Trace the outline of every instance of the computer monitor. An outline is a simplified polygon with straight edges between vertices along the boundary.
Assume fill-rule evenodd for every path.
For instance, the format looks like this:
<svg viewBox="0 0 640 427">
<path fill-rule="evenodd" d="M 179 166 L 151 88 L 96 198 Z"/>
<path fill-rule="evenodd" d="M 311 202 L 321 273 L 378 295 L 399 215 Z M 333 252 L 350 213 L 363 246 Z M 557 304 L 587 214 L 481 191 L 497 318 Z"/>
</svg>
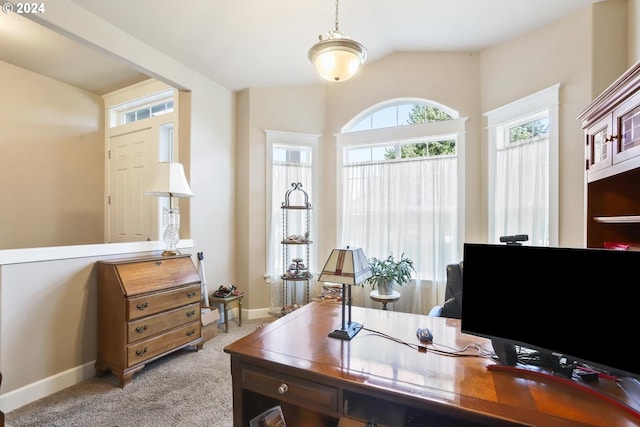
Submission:
<svg viewBox="0 0 640 427">
<path fill-rule="evenodd" d="M 640 377 L 640 364 L 634 351 L 640 306 L 635 296 L 640 278 L 640 252 L 603 249 L 562 248 L 490 244 L 466 244 L 464 248 L 463 294 L 461 328 L 463 332 L 490 338 L 503 363 L 512 364 L 517 362 L 514 349 L 521 347 L 537 351 L 545 358 L 564 358 L 586 364 L 618 375 Z"/>
</svg>

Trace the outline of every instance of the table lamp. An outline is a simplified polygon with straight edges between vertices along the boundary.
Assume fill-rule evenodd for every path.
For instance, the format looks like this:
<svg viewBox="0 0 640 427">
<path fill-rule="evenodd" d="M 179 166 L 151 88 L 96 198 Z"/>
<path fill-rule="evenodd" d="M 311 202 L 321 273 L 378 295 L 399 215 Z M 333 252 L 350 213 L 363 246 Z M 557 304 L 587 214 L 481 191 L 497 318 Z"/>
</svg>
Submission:
<svg viewBox="0 0 640 427">
<path fill-rule="evenodd" d="M 180 212 L 178 207 L 174 206 L 174 197 L 192 197 L 193 195 L 185 176 L 182 164 L 174 162 L 159 162 L 157 173 L 155 180 L 151 186 L 143 194 L 160 197 L 169 197 L 170 201 L 170 205 L 169 209 L 163 207 L 163 225 L 165 228 L 163 235 L 163 239 L 167 246 L 161 256 L 173 256 L 181 254 L 176 246 L 180 239 L 179 233 L 180 223 Z"/>
<path fill-rule="evenodd" d="M 345 248 L 333 249 L 317 281 L 340 283 L 342 284 L 342 320 L 341 327 L 330 333 L 328 336 L 345 340 L 351 340 L 362 328 L 361 324 L 352 321 L 351 316 L 352 299 L 351 296 L 351 286 L 359 284 L 371 276 L 371 270 L 369 262 L 361 248 L 352 248 L 348 246 Z M 347 299 L 348 301 L 348 320 L 345 315 Z"/>
</svg>

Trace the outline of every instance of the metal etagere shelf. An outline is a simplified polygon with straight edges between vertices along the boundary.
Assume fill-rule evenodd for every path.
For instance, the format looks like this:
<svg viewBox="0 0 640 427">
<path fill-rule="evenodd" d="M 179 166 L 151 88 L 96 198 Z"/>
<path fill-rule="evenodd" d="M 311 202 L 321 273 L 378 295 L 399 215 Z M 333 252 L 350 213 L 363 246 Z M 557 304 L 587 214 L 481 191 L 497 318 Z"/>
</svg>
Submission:
<svg viewBox="0 0 640 427">
<path fill-rule="evenodd" d="M 304 286 L 302 304 L 309 303 L 309 283 L 313 277 L 309 266 L 311 241 L 310 236 L 311 212 L 312 207 L 309 201 L 308 194 L 302 188 L 302 183 L 291 183 L 291 188 L 286 192 L 284 201 L 282 205 L 282 224 L 283 238 L 281 242 L 282 246 L 282 296 L 283 306 L 280 314 L 285 315 L 297 308 L 297 297 L 298 285 L 301 281 Z"/>
</svg>

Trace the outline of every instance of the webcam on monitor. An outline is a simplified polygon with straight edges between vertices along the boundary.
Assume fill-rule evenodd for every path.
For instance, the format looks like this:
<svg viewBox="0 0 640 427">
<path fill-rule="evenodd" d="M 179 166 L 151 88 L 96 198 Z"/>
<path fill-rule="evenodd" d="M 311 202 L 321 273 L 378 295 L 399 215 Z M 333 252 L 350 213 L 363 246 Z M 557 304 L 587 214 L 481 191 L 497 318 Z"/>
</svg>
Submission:
<svg viewBox="0 0 640 427">
<path fill-rule="evenodd" d="M 524 234 L 520 234 L 516 235 L 502 236 L 499 238 L 501 243 L 505 243 L 508 245 L 514 245 L 519 246 L 523 243 L 520 243 L 528 240 L 528 235 Z"/>
</svg>

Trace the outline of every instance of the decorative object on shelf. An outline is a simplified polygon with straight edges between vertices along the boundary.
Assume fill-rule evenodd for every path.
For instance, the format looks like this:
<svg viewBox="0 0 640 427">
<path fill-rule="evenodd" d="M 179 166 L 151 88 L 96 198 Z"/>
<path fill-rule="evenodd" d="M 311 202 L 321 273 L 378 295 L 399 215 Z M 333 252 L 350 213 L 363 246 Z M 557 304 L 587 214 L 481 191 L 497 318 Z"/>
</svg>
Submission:
<svg viewBox="0 0 640 427">
<path fill-rule="evenodd" d="M 175 162 L 159 162 L 156 178 L 152 185 L 145 191 L 145 195 L 161 197 L 169 197 L 170 205 L 169 209 L 163 207 L 163 224 L 164 228 L 163 239 L 167 246 L 161 255 L 166 256 L 170 256 L 181 255 L 176 246 L 180 239 L 179 233 L 180 223 L 180 211 L 178 207 L 174 205 L 174 198 L 179 197 L 192 197 L 193 195 L 184 173 L 183 165 Z"/>
<path fill-rule="evenodd" d="M 280 313 L 284 315 L 298 308 L 296 292 L 298 283 L 303 282 L 305 289 L 303 304 L 309 303 L 309 282 L 313 277 L 309 266 L 310 254 L 310 245 L 313 243 L 310 238 L 311 206 L 308 195 L 303 189 L 302 183 L 294 182 L 285 194 L 285 200 L 282 204 L 282 251 L 282 296 L 283 306 Z M 291 304 L 287 303 L 291 296 Z M 291 289 L 293 295 L 288 295 Z"/>
<path fill-rule="evenodd" d="M 338 20 L 339 2 L 336 0 L 335 5 L 335 29 L 328 32 L 324 40 L 321 34 L 317 43 L 311 47 L 308 53 L 308 57 L 315 67 L 318 73 L 323 79 L 333 82 L 340 82 L 345 81 L 353 77 L 361 65 L 365 62 L 367 55 L 367 49 L 360 43 L 351 39 L 346 35 L 340 32 Z"/>
<path fill-rule="evenodd" d="M 347 248 L 333 249 L 322 271 L 318 280 L 322 282 L 330 282 L 342 284 L 342 320 L 340 329 L 336 329 L 328 336 L 345 340 L 351 340 L 362 328 L 362 324 L 352 321 L 351 314 L 352 301 L 351 294 L 351 286 L 359 284 L 371 277 L 372 272 L 368 261 L 361 248 Z M 346 304 L 348 300 L 348 318 L 345 318 Z"/>
<path fill-rule="evenodd" d="M 242 292 L 238 290 L 233 284 L 227 286 L 221 285 L 213 294 L 213 296 L 217 298 L 225 298 L 229 296 L 242 294 Z"/>
<path fill-rule="evenodd" d="M 384 259 L 373 257 L 370 259 L 371 276 L 364 282 L 371 285 L 373 290 L 377 287 L 380 295 L 392 295 L 394 286 L 402 286 L 410 281 L 412 272 L 415 272 L 412 260 L 406 257 L 403 253 L 398 260 L 391 254 Z"/>
<path fill-rule="evenodd" d="M 303 261 L 302 258 L 294 258 L 291 263 L 286 273 L 287 278 L 291 278 L 292 279 L 296 278 L 301 279 L 305 279 L 310 278 L 310 274 Z"/>
</svg>

